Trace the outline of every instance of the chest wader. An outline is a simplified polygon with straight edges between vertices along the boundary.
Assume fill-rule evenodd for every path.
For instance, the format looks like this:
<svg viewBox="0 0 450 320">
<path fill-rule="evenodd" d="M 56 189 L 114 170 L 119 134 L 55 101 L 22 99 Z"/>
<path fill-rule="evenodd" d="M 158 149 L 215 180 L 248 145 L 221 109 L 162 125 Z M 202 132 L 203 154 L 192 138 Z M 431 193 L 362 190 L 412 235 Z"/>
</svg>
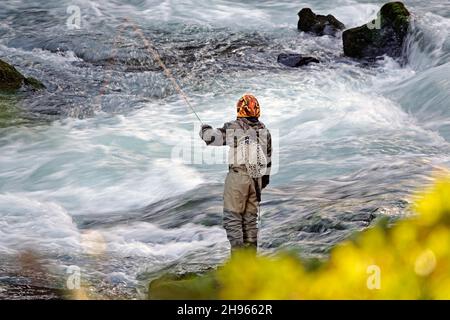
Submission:
<svg viewBox="0 0 450 320">
<path fill-rule="evenodd" d="M 231 167 L 225 180 L 224 199 L 224 206 L 223 225 L 227 233 L 227 237 L 230 242 L 232 250 L 245 247 L 256 251 L 257 247 L 258 225 L 258 215 L 259 203 L 261 199 L 261 194 L 259 181 L 250 177 L 244 169 Z"/>
<path fill-rule="evenodd" d="M 258 218 L 259 204 L 261 200 L 261 178 L 259 172 L 258 160 L 264 157 L 260 147 L 256 142 L 260 140 L 251 139 L 247 134 L 250 127 L 243 123 L 239 123 L 244 134 L 238 139 L 233 158 L 237 163 L 230 162 L 229 171 L 225 182 L 224 199 L 224 210 L 223 223 L 232 249 L 245 247 L 256 252 L 257 248 L 258 226 Z M 260 138 L 256 130 L 256 139 Z"/>
</svg>

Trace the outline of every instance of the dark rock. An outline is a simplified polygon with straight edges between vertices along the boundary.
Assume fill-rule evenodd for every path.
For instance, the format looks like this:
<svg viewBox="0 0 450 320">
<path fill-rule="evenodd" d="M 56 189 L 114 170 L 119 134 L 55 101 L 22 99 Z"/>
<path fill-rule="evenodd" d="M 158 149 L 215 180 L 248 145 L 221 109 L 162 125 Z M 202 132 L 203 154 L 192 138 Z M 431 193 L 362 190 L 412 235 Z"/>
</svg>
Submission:
<svg viewBox="0 0 450 320">
<path fill-rule="evenodd" d="M 7 63 L 0 59 L 0 91 L 7 92 L 11 92 L 16 91 L 20 89 L 25 86 L 33 90 L 38 90 L 46 88 L 41 82 L 36 79 L 31 77 L 27 78 L 20 73 L 15 67 Z"/>
<path fill-rule="evenodd" d="M 321 15 L 317 15 L 309 8 L 303 8 L 298 14 L 299 18 L 298 25 L 298 30 L 306 32 L 310 32 L 320 36 L 326 35 L 330 35 L 335 36 L 337 32 L 345 29 L 345 25 L 338 20 L 332 15 L 326 15 L 328 16 Z"/>
<path fill-rule="evenodd" d="M 344 55 L 356 58 L 365 58 L 372 59 L 386 54 L 394 58 L 402 56 L 403 50 L 403 44 L 408 32 L 410 14 L 402 2 L 391 2 L 384 5 L 379 12 L 378 19 L 361 26 L 343 31 L 343 37 Z"/>
<path fill-rule="evenodd" d="M 313 57 L 302 56 L 301 54 L 291 53 L 283 53 L 278 56 L 277 61 L 282 64 L 289 67 L 298 67 L 306 65 L 310 63 L 317 63 L 321 62 L 317 59 Z"/>
</svg>

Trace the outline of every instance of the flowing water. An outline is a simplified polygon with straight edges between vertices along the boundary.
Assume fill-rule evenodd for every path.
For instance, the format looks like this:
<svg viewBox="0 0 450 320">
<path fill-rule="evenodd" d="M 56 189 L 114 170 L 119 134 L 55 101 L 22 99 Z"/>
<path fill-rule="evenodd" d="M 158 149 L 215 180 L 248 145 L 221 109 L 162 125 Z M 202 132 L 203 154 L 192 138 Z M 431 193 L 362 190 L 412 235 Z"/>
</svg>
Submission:
<svg viewBox="0 0 450 320">
<path fill-rule="evenodd" d="M 260 240 L 260 251 L 269 254 L 280 249 L 293 249 L 303 256 L 324 257 L 332 246 L 371 224 L 374 219 L 386 216 L 395 220 L 408 214 L 409 195 L 429 177 L 434 167 L 450 164 L 450 8 L 447 0 L 404 1 L 414 16 L 406 49 L 408 63 L 402 66 L 388 56 L 370 65 L 344 57 L 341 37 L 316 37 L 296 31 L 297 13 L 302 7 L 311 7 L 320 14 L 333 14 L 350 28 L 372 20 L 384 1 L 252 1 L 146 0 L 63 0 L 31 1 L 19 0 L 0 2 L 0 57 L 17 66 L 24 73 L 42 80 L 48 90 L 16 97 L 3 97 L 0 107 L 0 296 L 6 288 L 27 286 L 30 280 L 18 271 L 18 255 L 31 251 L 51 273 L 65 277 L 68 266 L 79 266 L 83 282 L 93 284 L 96 292 L 108 296 L 145 297 L 147 282 L 165 272 L 197 271 L 216 266 L 227 258 L 229 247 L 221 222 L 221 196 L 226 170 L 224 148 L 205 148 L 198 137 L 199 123 L 145 45 L 147 40 L 158 52 L 203 121 L 217 127 L 235 117 L 235 101 L 245 92 L 255 93 L 262 106 L 262 121 L 272 130 L 275 140 L 276 171 L 263 195 Z M 276 57 L 281 52 L 296 52 L 320 58 L 321 63 L 294 70 L 277 64 Z M 81 10 L 80 29 L 71 29 L 72 6 Z"/>
</svg>

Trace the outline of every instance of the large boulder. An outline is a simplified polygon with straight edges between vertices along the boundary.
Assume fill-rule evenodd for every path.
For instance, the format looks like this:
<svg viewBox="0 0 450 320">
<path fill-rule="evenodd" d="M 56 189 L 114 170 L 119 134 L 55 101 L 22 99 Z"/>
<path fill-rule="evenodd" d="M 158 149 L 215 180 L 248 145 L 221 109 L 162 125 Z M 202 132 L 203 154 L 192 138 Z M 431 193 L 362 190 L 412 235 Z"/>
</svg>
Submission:
<svg viewBox="0 0 450 320">
<path fill-rule="evenodd" d="M 372 59 L 383 55 L 387 55 L 396 58 L 402 56 L 403 50 L 403 44 L 406 38 L 409 26 L 409 20 L 410 14 L 402 2 L 391 2 L 384 5 L 379 12 L 376 19 L 364 25 L 344 31 L 343 36 L 344 55 L 356 58 L 365 58 Z"/>
<path fill-rule="evenodd" d="M 326 35 L 330 35 L 334 36 L 340 31 L 345 29 L 345 25 L 334 17 L 333 15 L 317 15 L 309 8 L 303 8 L 298 14 L 299 18 L 298 25 L 298 30 L 313 33 L 320 36 Z"/>
<path fill-rule="evenodd" d="M 28 78 L 24 76 L 13 66 L 0 59 L 0 92 L 11 92 L 16 91 L 20 89 L 24 86 L 29 89 L 35 90 L 39 90 L 45 88 L 43 84 L 35 78 L 29 77 Z"/>
<path fill-rule="evenodd" d="M 304 66 L 311 63 L 319 63 L 319 60 L 313 57 L 305 56 L 295 53 L 283 53 L 278 56 L 277 61 L 282 64 L 289 67 L 297 67 Z"/>
</svg>

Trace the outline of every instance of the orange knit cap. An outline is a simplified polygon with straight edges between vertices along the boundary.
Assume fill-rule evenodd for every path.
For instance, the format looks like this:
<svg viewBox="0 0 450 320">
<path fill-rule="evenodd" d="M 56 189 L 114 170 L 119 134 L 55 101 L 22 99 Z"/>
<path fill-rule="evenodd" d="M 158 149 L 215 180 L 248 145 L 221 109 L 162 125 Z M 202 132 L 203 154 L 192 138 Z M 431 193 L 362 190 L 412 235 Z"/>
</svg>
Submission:
<svg viewBox="0 0 450 320">
<path fill-rule="evenodd" d="M 237 104 L 237 117 L 239 118 L 254 117 L 259 118 L 260 116 L 260 106 L 258 101 L 253 95 L 249 94 L 246 94 L 240 98 Z"/>
</svg>

